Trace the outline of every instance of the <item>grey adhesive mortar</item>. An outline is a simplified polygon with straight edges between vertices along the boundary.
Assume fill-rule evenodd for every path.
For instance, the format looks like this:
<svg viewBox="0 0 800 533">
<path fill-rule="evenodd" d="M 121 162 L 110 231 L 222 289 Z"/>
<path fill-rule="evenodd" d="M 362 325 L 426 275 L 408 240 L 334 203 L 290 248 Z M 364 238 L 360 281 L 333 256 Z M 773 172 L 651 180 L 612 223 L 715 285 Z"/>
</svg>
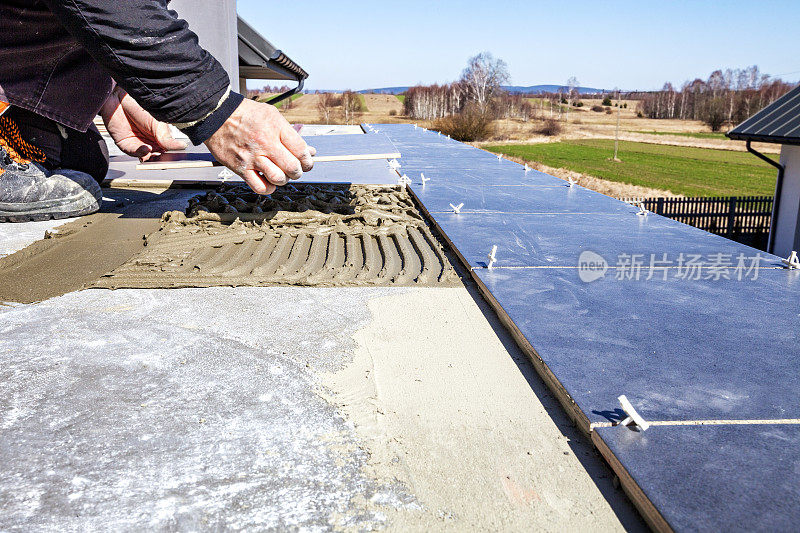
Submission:
<svg viewBox="0 0 800 533">
<path fill-rule="evenodd" d="M 191 198 L 185 213 L 177 211 L 165 213 L 158 231 L 148 236 L 145 249 L 97 282 L 95 286 L 106 288 L 143 288 L 294 285 L 339 286 L 395 285 L 406 286 L 457 286 L 459 279 L 440 243 L 435 238 L 407 192 L 398 187 L 351 185 L 299 184 L 279 189 L 269 197 L 256 195 L 243 186 L 234 185 Z"/>
<path fill-rule="evenodd" d="M 275 287 L 162 290 L 85 290 L 37 304 L 0 307 L 0 475 L 0 531 L 54 530 L 328 530 L 341 527 L 363 530 L 384 527 L 386 518 L 381 509 L 416 509 L 415 499 L 401 485 L 370 480 L 362 470 L 368 459 L 347 422 L 318 393 L 317 370 L 335 370 L 349 360 L 353 334 L 369 319 L 366 300 L 405 289 L 368 288 L 348 289 Z"/>
</svg>

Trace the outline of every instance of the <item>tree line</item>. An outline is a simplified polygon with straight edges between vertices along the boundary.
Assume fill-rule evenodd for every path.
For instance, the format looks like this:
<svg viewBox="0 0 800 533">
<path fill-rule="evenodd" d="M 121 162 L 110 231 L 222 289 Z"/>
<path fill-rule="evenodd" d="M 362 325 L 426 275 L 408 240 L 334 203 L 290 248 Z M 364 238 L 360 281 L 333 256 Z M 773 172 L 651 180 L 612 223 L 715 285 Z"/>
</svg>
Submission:
<svg viewBox="0 0 800 533">
<path fill-rule="evenodd" d="M 735 124 L 740 123 L 790 90 L 793 85 L 760 72 L 756 65 L 741 69 L 714 70 L 706 80 L 698 79 L 685 82 L 678 90 L 668 81 L 660 91 L 633 93 L 629 93 L 628 97 L 639 100 L 639 112 L 648 118 L 663 119 L 701 120 L 710 126 L 713 131 L 718 131 L 725 124 Z"/>
<path fill-rule="evenodd" d="M 522 95 L 511 95 L 502 90 L 501 86 L 509 81 L 509 75 L 507 65 L 503 60 L 494 58 L 489 52 L 483 52 L 469 59 L 467 65 L 458 81 L 443 85 L 416 86 L 406 90 L 404 104 L 404 114 L 410 118 L 424 120 L 436 120 L 465 113 L 487 115 L 497 118 L 501 117 L 530 118 L 533 111 L 531 104 Z"/>
</svg>

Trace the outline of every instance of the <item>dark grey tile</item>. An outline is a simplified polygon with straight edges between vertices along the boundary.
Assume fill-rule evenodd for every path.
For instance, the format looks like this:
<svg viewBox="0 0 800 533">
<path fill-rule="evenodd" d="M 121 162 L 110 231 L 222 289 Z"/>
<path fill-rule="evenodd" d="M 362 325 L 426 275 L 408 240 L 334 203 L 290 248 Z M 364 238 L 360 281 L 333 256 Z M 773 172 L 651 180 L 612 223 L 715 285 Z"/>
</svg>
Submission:
<svg viewBox="0 0 800 533">
<path fill-rule="evenodd" d="M 391 141 L 386 135 L 378 134 L 364 135 L 344 134 L 342 135 L 330 135 L 310 136 L 305 138 L 306 142 L 317 149 L 317 155 L 326 156 L 364 154 L 372 154 L 395 153 L 399 151 L 397 147 Z"/>
<path fill-rule="evenodd" d="M 751 257 L 760 251 L 752 248 L 657 215 L 638 216 L 634 207 L 619 202 L 619 211 L 615 214 L 564 214 L 542 215 L 479 213 L 466 212 L 466 202 L 461 214 L 435 212 L 431 217 L 472 267 L 486 266 L 487 256 L 493 245 L 497 246 L 497 267 L 545 266 L 576 267 L 581 253 L 588 251 L 598 253 L 612 266 L 623 260 L 625 254 L 642 256 L 636 259 L 650 264 L 651 257 L 659 262 L 667 253 L 667 260 L 677 261 L 680 253 L 707 256 L 714 254 L 729 254 L 733 259 L 740 254 Z M 761 252 L 764 259 L 760 266 L 780 266 L 778 259 Z M 552 189 L 537 189 L 536 192 L 548 191 Z M 428 202 L 423 202 L 429 210 Z"/>
<path fill-rule="evenodd" d="M 800 425 L 737 425 L 733 426 L 666 426 L 654 427 L 642 433 L 620 427 L 596 429 L 598 435 L 675 531 L 795 531 L 800 518 Z"/>
<path fill-rule="evenodd" d="M 677 279 L 672 272 L 667 279 L 617 280 L 612 270 L 598 280 L 587 283 L 581 280 L 577 269 L 482 269 L 474 271 L 591 423 L 613 420 L 620 414 L 617 397 L 624 393 L 646 420 L 763 419 L 800 418 L 800 271 L 763 269 L 740 280 L 701 280 Z"/>
<path fill-rule="evenodd" d="M 527 184 L 537 183 L 542 186 L 507 186 L 499 187 L 476 179 L 468 181 L 475 173 L 469 173 L 463 179 L 440 180 L 427 182 L 425 187 L 413 186 L 414 191 L 430 213 L 451 212 L 450 204 L 457 205 L 464 203 L 460 213 L 528 213 L 549 214 L 572 213 L 625 213 L 633 215 L 640 209 L 629 204 L 578 186 L 569 187 L 567 183 L 557 178 L 519 177 L 518 181 L 523 181 Z"/>
</svg>

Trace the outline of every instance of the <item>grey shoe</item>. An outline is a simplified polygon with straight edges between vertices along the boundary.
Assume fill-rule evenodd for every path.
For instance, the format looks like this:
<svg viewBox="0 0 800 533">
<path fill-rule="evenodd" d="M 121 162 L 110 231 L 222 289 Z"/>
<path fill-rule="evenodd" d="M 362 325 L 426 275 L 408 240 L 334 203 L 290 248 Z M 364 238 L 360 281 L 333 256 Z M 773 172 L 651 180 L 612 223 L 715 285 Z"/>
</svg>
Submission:
<svg viewBox="0 0 800 533">
<path fill-rule="evenodd" d="M 51 172 L 38 163 L 13 160 L 5 149 L 0 146 L 0 222 L 19 222 L 58 219 L 86 215 L 98 211 L 102 202 L 102 192 L 99 185 L 90 175 L 73 170 L 61 169 Z"/>
</svg>

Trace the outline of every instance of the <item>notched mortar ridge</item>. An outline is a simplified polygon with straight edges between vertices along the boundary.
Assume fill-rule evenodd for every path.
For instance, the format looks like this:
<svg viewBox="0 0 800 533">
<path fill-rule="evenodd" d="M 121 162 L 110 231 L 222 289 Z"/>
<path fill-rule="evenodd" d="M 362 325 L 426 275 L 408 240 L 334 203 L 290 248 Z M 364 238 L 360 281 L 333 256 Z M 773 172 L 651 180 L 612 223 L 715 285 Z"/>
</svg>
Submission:
<svg viewBox="0 0 800 533">
<path fill-rule="evenodd" d="M 408 193 L 398 187 L 351 185 L 298 184 L 281 188 L 269 197 L 258 196 L 242 185 L 231 185 L 191 198 L 185 212 L 173 211 L 163 214 L 160 230 L 148 236 L 146 250 L 100 280 L 95 286 L 111 288 L 212 286 L 217 285 L 298 285 L 336 286 L 388 285 L 441 286 L 456 285 L 461 281 Z"/>
</svg>

